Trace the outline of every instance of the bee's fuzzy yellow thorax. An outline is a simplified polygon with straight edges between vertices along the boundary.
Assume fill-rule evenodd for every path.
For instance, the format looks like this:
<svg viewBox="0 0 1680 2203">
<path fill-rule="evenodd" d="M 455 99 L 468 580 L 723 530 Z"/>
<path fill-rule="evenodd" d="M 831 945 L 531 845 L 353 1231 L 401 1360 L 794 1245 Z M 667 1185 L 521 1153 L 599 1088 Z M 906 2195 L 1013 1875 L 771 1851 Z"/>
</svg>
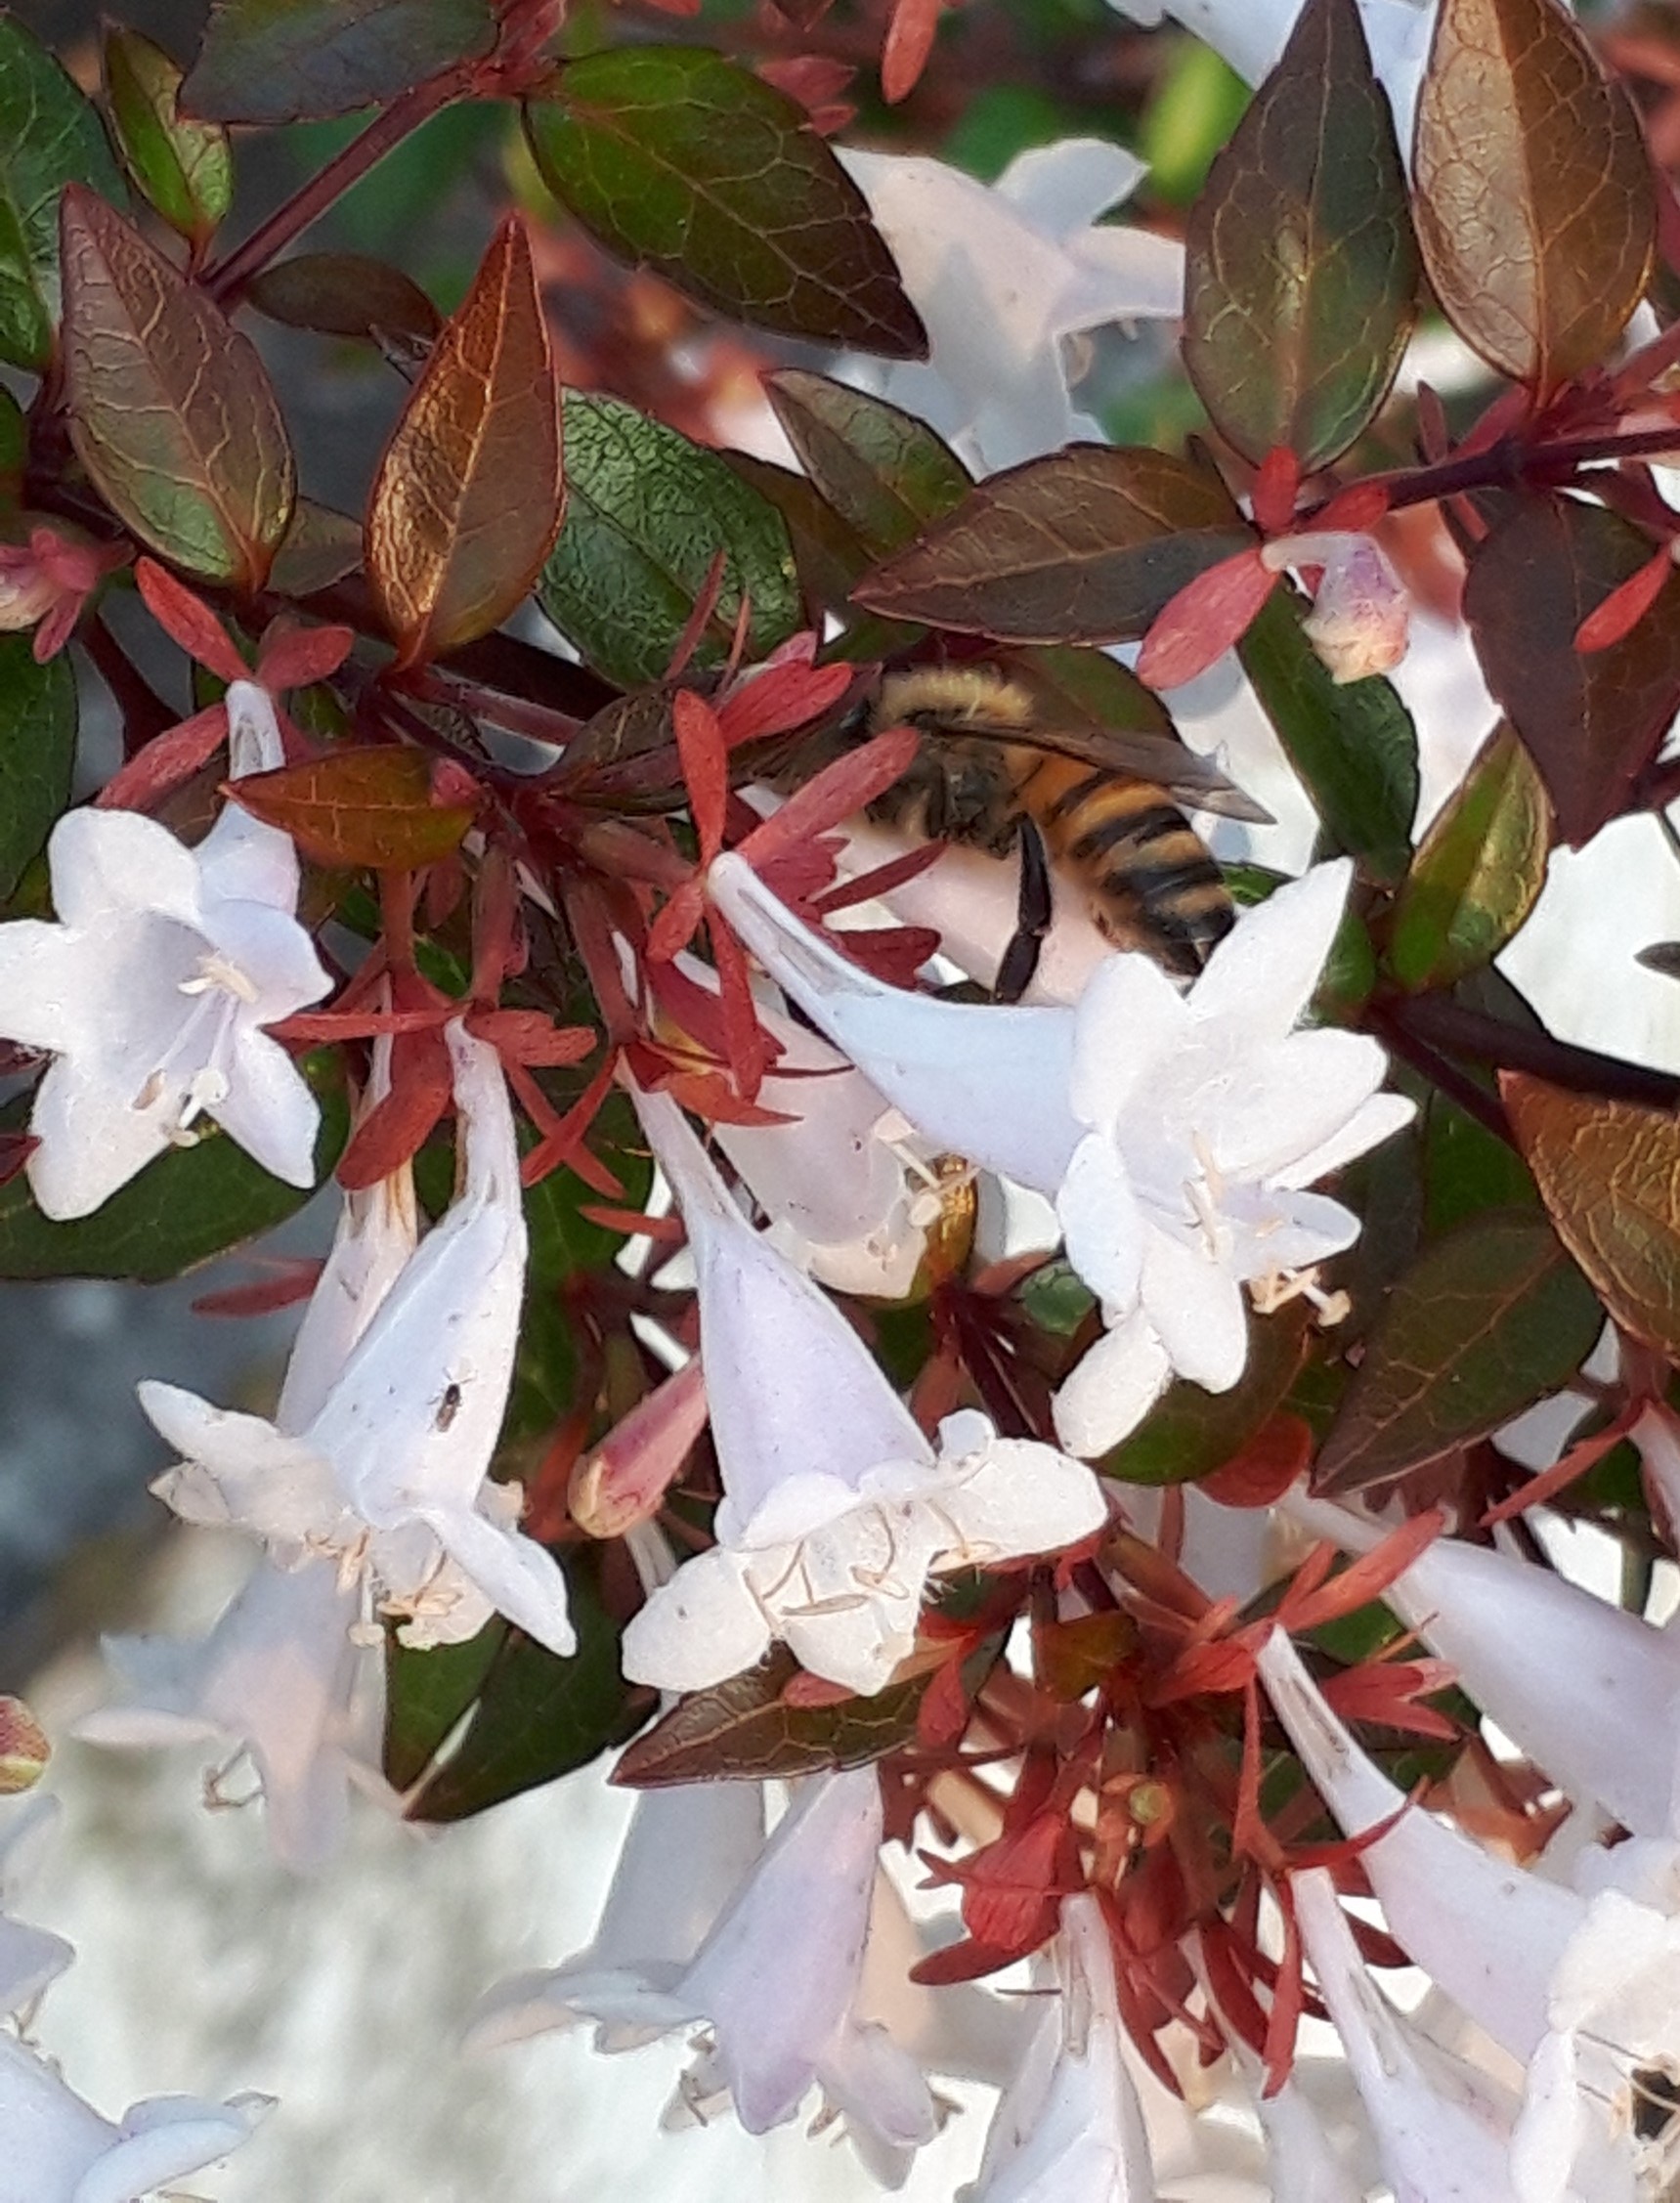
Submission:
<svg viewBox="0 0 1680 2203">
<path fill-rule="evenodd" d="M 879 726 L 937 722 L 956 731 L 970 726 L 1000 729 L 1011 727 L 1030 728 L 1034 718 L 1034 701 L 1025 686 L 985 666 L 922 667 L 884 676 L 874 716 Z"/>
</svg>

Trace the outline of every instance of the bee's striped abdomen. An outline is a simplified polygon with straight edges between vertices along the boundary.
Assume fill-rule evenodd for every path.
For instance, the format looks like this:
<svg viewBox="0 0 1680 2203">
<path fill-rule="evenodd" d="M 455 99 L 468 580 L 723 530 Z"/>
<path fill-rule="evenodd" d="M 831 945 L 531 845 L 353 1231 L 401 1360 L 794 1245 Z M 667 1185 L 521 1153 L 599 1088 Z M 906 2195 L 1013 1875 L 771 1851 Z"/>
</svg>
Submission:
<svg viewBox="0 0 1680 2203">
<path fill-rule="evenodd" d="M 1233 921 L 1233 908 L 1219 869 L 1172 798 L 1159 786 L 1092 769 L 1081 762 L 1013 749 L 1024 769 L 1016 787 L 1018 806 L 1038 824 L 1052 857 L 1069 868 L 1091 894 L 1097 923 L 1117 945 L 1145 949 L 1175 972 L 1193 976 Z"/>
</svg>

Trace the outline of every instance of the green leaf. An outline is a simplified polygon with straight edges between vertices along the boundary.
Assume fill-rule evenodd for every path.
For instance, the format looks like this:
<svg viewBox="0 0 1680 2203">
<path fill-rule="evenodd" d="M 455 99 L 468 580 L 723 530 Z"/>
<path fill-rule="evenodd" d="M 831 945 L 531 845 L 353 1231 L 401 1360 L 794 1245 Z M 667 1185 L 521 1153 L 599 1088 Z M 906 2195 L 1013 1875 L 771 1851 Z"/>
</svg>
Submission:
<svg viewBox="0 0 1680 2203">
<path fill-rule="evenodd" d="M 99 197 L 71 185 L 60 204 L 65 284 L 64 361 L 73 441 L 90 477 L 122 522 L 167 560 L 213 580 L 260 586 L 291 520 L 296 472 L 280 409 L 257 351 L 205 296 Z"/>
<path fill-rule="evenodd" d="M 60 299 L 58 199 L 65 183 L 84 183 L 120 205 L 127 196 L 97 112 L 56 60 L 10 13 L 0 12 L 0 359 L 38 370 L 50 357 Z"/>
<path fill-rule="evenodd" d="M 489 55 L 497 29 L 490 0 L 217 0 L 200 50 L 182 96 L 189 114 L 219 122 L 275 123 L 341 114 L 393 98 L 452 65 Z"/>
<path fill-rule="evenodd" d="M 1628 634 L 1607 649 L 1581 654 L 1573 644 L 1582 620 L 1652 558 L 1650 538 L 1616 512 L 1571 497 L 1528 494 L 1516 500 L 1472 556 L 1463 598 L 1464 613 L 1487 684 L 1534 759 L 1553 804 L 1560 840 L 1577 846 L 1626 807 L 1631 781 L 1656 755 L 1680 704 L 1680 577 L 1670 573 L 1655 602 Z"/>
<path fill-rule="evenodd" d="M 1392 384 L 1415 316 L 1419 265 L 1408 210 L 1406 185 L 1387 97 L 1377 82 L 1356 0 L 1308 0 L 1281 57 L 1215 163 L 1186 232 L 1185 367 L 1216 426 L 1239 453 L 1258 464 L 1273 447 L 1289 447 L 1310 472 L 1342 454 L 1373 417 Z"/>
<path fill-rule="evenodd" d="M 457 1822 L 581 1767 L 632 1734 L 649 1709 L 654 1694 L 624 1682 L 618 1661 L 619 1631 L 601 1600 L 597 1551 L 574 1546 L 565 1557 L 571 1612 L 579 1642 L 575 1656 L 562 1660 L 496 1619 L 467 1646 L 414 1652 L 393 1644 L 388 1662 L 387 1776 L 398 1787 L 421 1786 L 407 1807 L 408 1818 L 428 1823 Z M 433 1766 L 434 1756 L 464 1719 L 468 1726 L 449 1754 Z M 449 1664 L 434 1678 L 426 1669 L 441 1656 Z"/>
<path fill-rule="evenodd" d="M 550 190 L 609 250 L 663 277 L 717 310 L 759 326 L 897 357 L 925 358 L 927 338 L 862 195 L 797 103 L 720 56 L 696 48 L 651 45 L 615 48 L 573 63 L 562 73 L 555 98 L 527 104 L 526 128 L 536 162 Z"/>
<path fill-rule="evenodd" d="M 107 28 L 104 62 L 106 97 L 121 151 L 138 187 L 162 219 L 182 236 L 201 247 L 230 210 L 234 182 L 231 151 L 226 131 L 216 124 L 183 118 L 178 111 L 178 97 L 184 73 L 165 51 L 138 32 L 111 24 Z"/>
<path fill-rule="evenodd" d="M 1680 1124 L 1671 1112 L 1556 1088 L 1523 1073 L 1503 1074 L 1499 1090 L 1514 1131 L 1558 1233 L 1601 1294 L 1620 1327 L 1660 1350 L 1671 1361 L 1680 1361 Z"/>
<path fill-rule="evenodd" d="M 1530 1173 L 1515 1149 L 1445 1096 L 1436 1091 L 1429 1097 L 1424 1123 L 1425 1230 L 1433 1238 L 1486 1210 L 1539 1206 L 1539 1197 Z"/>
<path fill-rule="evenodd" d="M 810 481 L 864 546 L 871 560 L 883 558 L 913 540 L 924 528 L 953 510 L 973 487 L 968 471 L 947 445 L 927 425 L 882 400 L 805 370 L 789 370 L 765 378 L 765 392 Z"/>
<path fill-rule="evenodd" d="M 68 657 L 62 654 L 43 666 L 35 663 L 27 633 L 0 634 L 0 903 L 11 899 L 24 869 L 41 849 L 51 829 L 69 801 L 78 719 L 76 686 Z"/>
<path fill-rule="evenodd" d="M 1645 292 L 1656 244 L 1656 203 L 1649 156 L 1639 119 L 1621 87 L 1608 79 L 1586 39 L 1558 0 L 1442 0 L 1417 107 L 1413 175 L 1418 238 L 1435 294 L 1458 334 L 1496 368 L 1544 396 L 1605 359 Z"/>
<path fill-rule="evenodd" d="M 1296 1300 L 1270 1317 L 1250 1316 L 1250 1354 L 1241 1381 L 1230 1391 L 1215 1395 L 1186 1380 L 1175 1381 L 1140 1427 L 1098 1464 L 1101 1475 L 1132 1485 L 1162 1486 L 1199 1481 L 1233 1459 L 1284 1403 L 1302 1362 L 1311 1324 L 1311 1308 Z"/>
<path fill-rule="evenodd" d="M 1590 1352 L 1604 1320 L 1597 1297 L 1544 1218 L 1529 1213 L 1489 1214 L 1469 1223 L 1426 1249 L 1395 1289 L 1369 1338 L 1363 1358 L 1318 1458 L 1314 1489 L 1339 1494 L 1363 1490 L 1487 1435 L 1542 1395 L 1563 1387 Z"/>
<path fill-rule="evenodd" d="M 1337 685 L 1302 631 L 1304 605 L 1292 592 L 1280 588 L 1269 599 L 1238 646 L 1242 663 L 1293 766 L 1314 801 L 1326 835 L 1336 847 L 1356 856 L 1368 876 L 1380 883 L 1397 882 L 1407 870 L 1411 854 L 1410 831 L 1418 795 L 1417 742 L 1411 717 L 1391 683 L 1379 676 Z"/>
<path fill-rule="evenodd" d="M 1451 799 L 1426 834 L 1401 887 L 1392 921 L 1387 965 L 1401 986 L 1413 992 L 1443 988 L 1489 962 L 1527 921 L 1544 883 L 1550 842 L 1551 808 L 1530 756 L 1508 724 L 1502 723 L 1486 741 Z"/>
<path fill-rule="evenodd" d="M 193 1146 L 168 1149 L 114 1193 L 91 1216 L 66 1223 L 48 1222 L 35 1206 L 22 1175 L 0 1187 L 0 1278 L 12 1280 L 65 1277 L 123 1278 L 150 1283 L 177 1276 L 278 1226 L 311 1199 L 313 1188 L 299 1188 L 275 1178 L 212 1123 Z M 336 1055 L 324 1051 L 306 1059 L 302 1067 L 323 1105 L 316 1154 L 318 1183 L 332 1171 L 347 1135 L 347 1114 Z M 3 1113 L 8 1125 L 22 1128 L 27 1117 L 27 1097 Z"/>
<path fill-rule="evenodd" d="M 720 548 L 727 554 L 718 605 L 692 661 L 700 668 L 722 664 L 744 596 L 752 599 L 749 657 L 761 658 L 797 629 L 801 610 L 791 543 L 781 515 L 715 454 L 613 398 L 567 392 L 564 409 L 568 504 L 560 535 L 538 583 L 538 596 L 549 617 L 591 666 L 624 688 L 661 679 Z"/>
<path fill-rule="evenodd" d="M 1147 448 L 1079 445 L 991 477 L 969 493 L 961 506 L 882 566 L 853 592 L 857 601 L 883 615 L 1020 643 L 1107 643 L 1141 636 L 1170 598 L 1200 573 L 1255 541 L 1217 476 L 1189 461 Z"/>
<path fill-rule="evenodd" d="M 714 1687 L 684 1698 L 627 1749 L 612 1774 L 616 1785 L 649 1790 L 699 1780 L 769 1780 L 868 1764 L 913 1742 L 920 1706 L 930 1678 L 926 1673 L 886 1687 L 875 1695 L 822 1706 L 788 1705 L 782 1695 L 798 1670 L 797 1662 L 779 1646 L 758 1665 Z"/>
</svg>

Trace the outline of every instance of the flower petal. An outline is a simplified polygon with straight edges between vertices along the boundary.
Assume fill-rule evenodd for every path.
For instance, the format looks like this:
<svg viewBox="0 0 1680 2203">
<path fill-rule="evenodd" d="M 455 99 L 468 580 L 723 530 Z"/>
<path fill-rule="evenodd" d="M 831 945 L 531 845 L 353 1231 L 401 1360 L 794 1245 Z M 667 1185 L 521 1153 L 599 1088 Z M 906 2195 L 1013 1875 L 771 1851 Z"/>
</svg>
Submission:
<svg viewBox="0 0 1680 2203">
<path fill-rule="evenodd" d="M 163 917 L 196 929 L 200 917 L 199 872 L 195 855 L 158 822 L 130 810 L 82 807 L 66 812 L 56 825 L 47 845 L 55 912 L 72 931 L 91 928 L 110 917 L 129 915 Z"/>
<path fill-rule="evenodd" d="M 1145 1227 L 1126 1164 L 1113 1143 L 1097 1133 L 1079 1143 L 1055 1201 L 1068 1262 L 1108 1309 L 1128 1312 L 1137 1305 L 1142 1272 Z"/>
<path fill-rule="evenodd" d="M 1064 1380 L 1054 1400 L 1056 1438 L 1070 1453 L 1089 1460 L 1106 1453 L 1141 1422 L 1165 1387 L 1173 1368 L 1161 1341 L 1142 1310 L 1097 1342 Z"/>
<path fill-rule="evenodd" d="M 620 1662 L 626 1679 L 680 1693 L 711 1687 L 755 1663 L 772 1640 L 768 1620 L 748 1586 L 745 1564 L 738 1554 L 720 1545 L 684 1563 L 670 1581 L 654 1592 L 625 1628 Z"/>
<path fill-rule="evenodd" d="M 1152 1229 L 1146 1235 L 1142 1272 L 1142 1305 L 1176 1372 L 1213 1392 L 1226 1392 L 1237 1383 L 1247 1362 L 1248 1318 L 1239 1287 L 1228 1269 L 1201 1247 L 1188 1244 L 1170 1232 Z"/>
<path fill-rule="evenodd" d="M 1103 1133 L 1112 1131 L 1126 1102 L 1147 1083 L 1157 1061 L 1187 1037 L 1192 1020 L 1184 997 L 1151 959 L 1132 952 L 1119 952 L 1104 960 L 1093 972 L 1077 1003 L 1069 1101 L 1074 1115 L 1084 1124 Z"/>
<path fill-rule="evenodd" d="M 1310 1002 L 1339 926 L 1353 875 L 1351 860 L 1341 858 L 1314 867 L 1299 880 L 1284 884 L 1265 902 L 1246 913 L 1214 950 L 1206 969 L 1191 988 L 1189 1001 L 1197 1020 L 1227 1019 L 1256 1040 L 1280 1040 L 1292 1030 Z"/>
<path fill-rule="evenodd" d="M 566 1578 L 554 1557 L 535 1540 L 515 1530 L 493 1523 L 471 1507 L 421 1505 L 414 1510 L 417 1519 L 427 1524 L 452 1558 L 495 1610 L 551 1652 L 566 1658 L 577 1652 L 577 1637 L 569 1617 Z"/>
</svg>

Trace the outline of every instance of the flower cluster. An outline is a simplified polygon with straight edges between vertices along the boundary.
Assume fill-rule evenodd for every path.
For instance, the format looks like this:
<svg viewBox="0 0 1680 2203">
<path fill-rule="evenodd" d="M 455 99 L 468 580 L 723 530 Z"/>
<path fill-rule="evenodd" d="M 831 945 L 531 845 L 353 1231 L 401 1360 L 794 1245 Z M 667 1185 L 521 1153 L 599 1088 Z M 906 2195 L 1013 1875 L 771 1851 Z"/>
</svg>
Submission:
<svg viewBox="0 0 1680 2203">
<path fill-rule="evenodd" d="M 101 191 L 105 125 L 0 12 L 0 100 L 62 203 L 52 237 L 32 209 L 0 354 L 41 380 L 28 416 L 0 395 L 0 1273 L 171 1277 L 292 1219 L 308 1253 L 210 1290 L 220 1316 L 304 1304 L 275 1396 L 141 1382 L 166 1509 L 245 1553 L 244 1582 L 202 1637 L 110 1636 L 90 1744 L 206 1749 L 218 1806 L 242 1759 L 275 1855 L 307 1877 L 340 1853 L 358 1795 L 412 1823 L 451 1823 L 604 1761 L 636 1799 L 592 1937 L 481 1995 L 467 2049 L 583 2026 L 604 2055 L 680 2049 L 668 2122 L 840 2131 L 874 2183 L 900 2188 L 960 2139 L 975 2203 L 1662 2203 L 1680 2192 L 1680 1127 L 1672 940 L 1641 952 L 1666 1005 L 1660 1044 L 1617 1056 L 1585 1003 L 1515 996 L 1588 843 L 1669 845 L 1680 669 L 1672 326 L 1630 337 L 1672 232 L 1673 111 L 1627 105 L 1608 61 L 1669 86 L 1658 41 L 1584 32 L 1556 1 L 1331 0 L 1114 0 L 1116 16 L 1201 31 L 1257 89 L 1182 223 L 1172 175 L 1123 223 L 1145 171 L 1107 135 L 999 153 L 992 184 L 922 152 L 838 149 L 857 30 L 803 3 L 726 26 L 762 64 L 670 42 L 558 61 L 556 0 L 497 0 L 464 58 L 426 0 L 409 14 L 450 53 L 417 82 L 370 32 L 325 72 L 379 117 L 232 254 L 208 257 L 233 151 L 214 116 L 317 111 L 295 29 L 218 7 L 194 76 L 110 33 L 106 107 L 135 185 L 180 247 L 164 254 Z M 70 1946 L 13 1911 L 51 1808 L 7 1802 L 0 1828 L 0 2203 L 132 2203 L 241 2142 L 263 2099 L 144 2101 L 113 2127 L 71 2094 L 29 2031 Z M 447 322 L 405 273 L 328 254 L 268 260 L 413 122 L 460 98 L 520 100 L 534 167 L 570 209 L 562 241 L 510 214 Z M 407 388 L 359 521 L 300 499 L 281 410 L 234 308 L 377 344 Z M 1204 55 L 1109 25 L 1102 81 L 1165 153 Z M 827 375 L 710 336 L 685 348 L 664 277 L 739 321 L 829 346 Z M 73 804 L 77 765 L 72 647 L 116 707 L 122 760 Z M 1438 397 L 1411 347 L 1424 295 L 1497 390 Z M 895 104 L 932 52 L 940 0 L 893 0 L 881 83 Z M 46 1740 L 0 1701 L 0 1793 L 34 1781 Z M 1166 449 L 1124 440 L 1189 411 L 1206 431 Z"/>
</svg>

